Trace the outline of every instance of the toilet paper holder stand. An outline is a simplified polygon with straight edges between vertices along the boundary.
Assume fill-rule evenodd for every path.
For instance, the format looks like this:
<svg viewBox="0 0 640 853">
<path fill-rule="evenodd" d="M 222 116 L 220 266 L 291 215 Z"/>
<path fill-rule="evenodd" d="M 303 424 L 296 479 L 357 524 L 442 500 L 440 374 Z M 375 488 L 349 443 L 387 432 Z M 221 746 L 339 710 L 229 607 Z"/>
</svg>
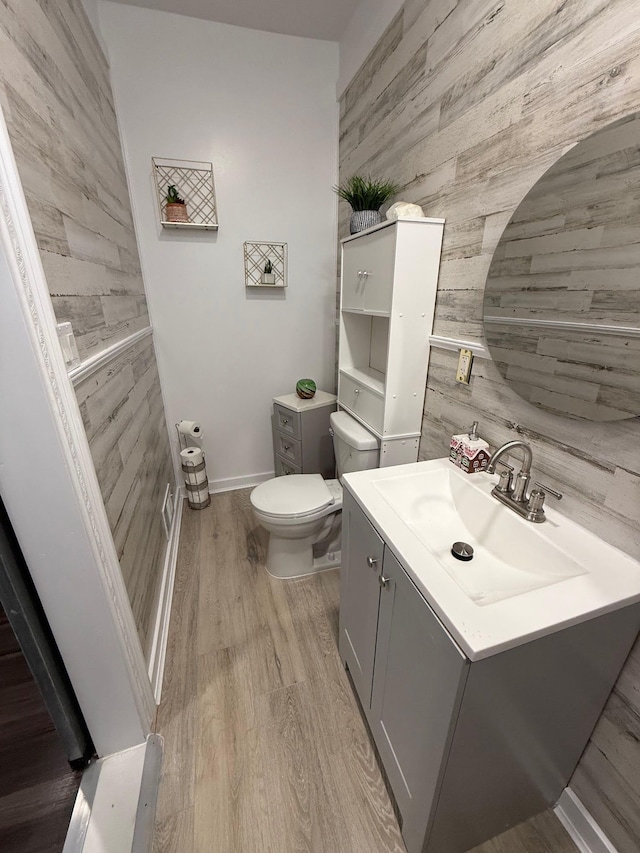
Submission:
<svg viewBox="0 0 640 853">
<path fill-rule="evenodd" d="M 180 450 L 186 449 L 189 445 L 189 439 L 201 440 L 203 436 L 203 432 L 199 423 L 197 422 L 185 420 L 182 420 L 175 424 L 176 432 L 178 437 L 179 449 Z"/>
</svg>

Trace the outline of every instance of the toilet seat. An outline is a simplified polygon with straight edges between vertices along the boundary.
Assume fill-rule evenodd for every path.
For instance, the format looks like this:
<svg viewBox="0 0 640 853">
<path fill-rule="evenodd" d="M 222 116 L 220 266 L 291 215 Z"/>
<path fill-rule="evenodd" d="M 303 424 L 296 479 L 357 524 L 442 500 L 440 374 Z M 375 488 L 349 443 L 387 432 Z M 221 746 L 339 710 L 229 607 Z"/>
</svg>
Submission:
<svg viewBox="0 0 640 853">
<path fill-rule="evenodd" d="M 294 474 L 288 476 L 275 478 L 259 485 L 251 493 L 251 502 L 254 508 L 263 515 L 275 518 L 303 518 L 314 515 L 335 503 L 335 497 L 320 474 Z"/>
</svg>

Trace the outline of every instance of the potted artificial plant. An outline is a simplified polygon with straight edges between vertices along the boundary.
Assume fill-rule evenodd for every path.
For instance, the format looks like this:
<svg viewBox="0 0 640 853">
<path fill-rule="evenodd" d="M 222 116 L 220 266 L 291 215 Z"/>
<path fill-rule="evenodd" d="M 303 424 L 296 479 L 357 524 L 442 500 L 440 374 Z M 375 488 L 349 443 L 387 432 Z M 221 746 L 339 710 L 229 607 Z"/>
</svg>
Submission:
<svg viewBox="0 0 640 853">
<path fill-rule="evenodd" d="M 275 285 L 275 274 L 273 270 L 273 266 L 271 260 L 268 258 L 264 265 L 264 270 L 261 276 L 261 283 L 267 285 Z"/>
<path fill-rule="evenodd" d="M 350 233 L 353 234 L 379 223 L 381 219 L 379 210 L 382 205 L 398 192 L 399 186 L 387 180 L 374 180 L 369 176 L 353 175 L 333 188 L 339 197 L 349 203 L 353 211 L 350 222 Z"/>
<path fill-rule="evenodd" d="M 179 196 L 178 192 L 175 185 L 168 185 L 165 201 L 165 221 L 179 223 L 188 223 L 189 221 L 185 200 Z"/>
</svg>

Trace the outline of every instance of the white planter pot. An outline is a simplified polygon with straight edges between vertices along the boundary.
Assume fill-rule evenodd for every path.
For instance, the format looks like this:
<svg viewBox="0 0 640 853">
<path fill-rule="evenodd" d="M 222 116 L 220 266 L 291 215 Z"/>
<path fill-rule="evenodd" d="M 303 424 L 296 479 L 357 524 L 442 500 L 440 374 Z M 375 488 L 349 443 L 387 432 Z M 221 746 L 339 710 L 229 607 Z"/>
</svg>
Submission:
<svg viewBox="0 0 640 853">
<path fill-rule="evenodd" d="M 350 233 L 354 234 L 380 223 L 381 221 L 381 216 L 379 210 L 367 210 L 363 211 L 353 211 L 350 221 Z"/>
</svg>

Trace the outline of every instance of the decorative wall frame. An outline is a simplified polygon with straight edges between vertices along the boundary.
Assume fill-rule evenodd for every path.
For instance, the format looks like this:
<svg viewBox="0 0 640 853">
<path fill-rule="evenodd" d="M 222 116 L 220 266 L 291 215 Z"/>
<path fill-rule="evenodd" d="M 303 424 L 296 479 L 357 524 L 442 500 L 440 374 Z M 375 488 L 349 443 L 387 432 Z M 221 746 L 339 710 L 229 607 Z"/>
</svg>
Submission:
<svg viewBox="0 0 640 853">
<path fill-rule="evenodd" d="M 287 243 L 261 242 L 244 242 L 244 251 L 245 287 L 268 287 L 287 288 Z M 265 265 L 271 260 L 272 273 L 265 275 Z"/>
<path fill-rule="evenodd" d="M 152 157 L 152 164 L 161 224 L 163 228 L 171 228 L 217 230 L 219 225 L 218 220 L 212 162 L 191 161 Z M 175 221 L 168 216 L 166 210 L 166 195 L 169 186 L 174 186 L 178 194 L 185 202 L 184 221 Z"/>
</svg>

